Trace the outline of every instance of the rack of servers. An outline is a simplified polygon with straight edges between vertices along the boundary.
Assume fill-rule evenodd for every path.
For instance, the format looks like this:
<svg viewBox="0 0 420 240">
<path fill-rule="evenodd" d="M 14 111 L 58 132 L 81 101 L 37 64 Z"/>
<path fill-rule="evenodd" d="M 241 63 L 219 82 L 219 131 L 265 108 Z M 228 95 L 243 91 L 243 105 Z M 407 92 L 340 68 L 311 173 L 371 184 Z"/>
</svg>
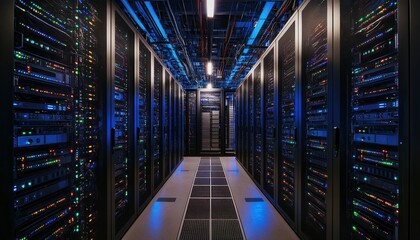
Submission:
<svg viewBox="0 0 420 240">
<path fill-rule="evenodd" d="M 187 108 L 186 106 L 185 146 L 185 154 L 190 156 L 199 155 L 231 155 L 235 154 L 236 144 L 236 123 L 235 125 L 236 92 L 219 89 L 199 89 L 193 90 L 191 89 L 186 91 L 185 99 Z"/>
<path fill-rule="evenodd" d="M 14 61 L 4 61 L 12 75 L 1 92 L 4 108 L 10 110 L 10 114 L 5 116 L 5 128 L 12 130 L 2 136 L 7 159 L 1 169 L 3 183 L 1 193 L 6 198 L 2 205 L 3 217 L 11 222 L 7 227 L 1 227 L 0 238 L 8 239 L 120 239 L 183 158 L 183 130 L 184 120 L 183 91 L 180 85 L 137 31 L 134 25 L 116 3 L 88 1 L 41 1 L 20 0 L 4 2 L 4 7 L 9 11 L 1 19 L 10 24 L 6 33 L 14 38 L 2 53 Z"/>
<path fill-rule="evenodd" d="M 236 90 L 237 158 L 251 177 L 299 236 L 304 239 L 415 239 L 415 219 L 409 212 L 418 208 L 412 199 L 417 199 L 418 191 L 413 187 L 418 180 L 410 175 L 410 169 L 414 163 L 409 147 L 415 133 L 411 133 L 410 116 L 407 106 L 415 101 L 410 95 L 408 86 L 413 82 L 409 68 L 414 58 L 409 59 L 409 11 L 414 12 L 420 8 L 406 1 L 386 0 L 374 1 L 368 0 L 340 1 L 336 0 L 311 1 L 303 3 Z"/>
</svg>

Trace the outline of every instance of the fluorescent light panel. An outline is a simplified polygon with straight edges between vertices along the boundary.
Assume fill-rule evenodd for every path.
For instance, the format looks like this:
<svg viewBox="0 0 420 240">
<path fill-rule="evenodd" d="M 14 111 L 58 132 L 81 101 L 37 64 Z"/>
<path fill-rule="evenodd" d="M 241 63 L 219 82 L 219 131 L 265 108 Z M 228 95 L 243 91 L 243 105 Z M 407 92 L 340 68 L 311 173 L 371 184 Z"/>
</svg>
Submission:
<svg viewBox="0 0 420 240">
<path fill-rule="evenodd" d="M 207 0 L 207 17 L 209 18 L 213 18 L 214 16 L 215 0 Z"/>
<path fill-rule="evenodd" d="M 213 67 L 212 62 L 209 61 L 207 64 L 207 74 L 210 75 L 211 75 L 213 71 Z"/>
</svg>

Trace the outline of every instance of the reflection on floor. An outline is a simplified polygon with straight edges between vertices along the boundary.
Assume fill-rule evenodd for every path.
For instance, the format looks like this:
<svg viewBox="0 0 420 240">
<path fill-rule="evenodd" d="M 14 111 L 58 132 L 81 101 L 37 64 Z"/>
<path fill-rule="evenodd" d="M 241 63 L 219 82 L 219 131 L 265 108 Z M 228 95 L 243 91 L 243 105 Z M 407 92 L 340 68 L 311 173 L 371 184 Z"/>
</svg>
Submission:
<svg viewBox="0 0 420 240">
<path fill-rule="evenodd" d="M 245 234 L 245 239 L 271 240 L 284 239 L 288 240 L 299 239 L 289 226 L 258 189 L 242 168 L 233 157 L 202 157 L 185 157 L 185 159 L 159 192 L 131 227 L 123 238 L 128 240 L 135 239 L 165 239 L 243 239 Z"/>
</svg>

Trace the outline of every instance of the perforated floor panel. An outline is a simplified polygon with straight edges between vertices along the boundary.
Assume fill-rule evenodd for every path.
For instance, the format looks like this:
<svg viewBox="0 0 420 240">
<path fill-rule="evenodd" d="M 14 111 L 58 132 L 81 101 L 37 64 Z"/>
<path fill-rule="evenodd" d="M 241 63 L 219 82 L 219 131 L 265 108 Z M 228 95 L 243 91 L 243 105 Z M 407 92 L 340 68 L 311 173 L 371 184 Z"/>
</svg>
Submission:
<svg viewBox="0 0 420 240">
<path fill-rule="evenodd" d="M 214 197 L 231 197 L 231 195 L 230 190 L 228 186 L 212 186 L 211 189 L 211 196 Z"/>
<path fill-rule="evenodd" d="M 196 178 L 194 182 L 194 185 L 210 185 L 210 178 Z"/>
<path fill-rule="evenodd" d="M 237 219 L 237 215 L 235 209 L 232 199 L 212 199 L 211 202 L 211 215 L 212 219 Z"/>
<path fill-rule="evenodd" d="M 210 157 L 212 158 L 202 158 L 199 165 L 193 185 L 184 218 L 181 230 L 179 233 L 179 239 L 184 240 L 195 239 L 193 240 L 210 239 L 214 240 L 223 239 L 229 240 L 244 239 L 240 223 L 228 184 L 220 158 Z"/>
<path fill-rule="evenodd" d="M 191 197 L 210 197 L 210 186 L 194 186 L 191 193 Z"/>
<path fill-rule="evenodd" d="M 227 185 L 227 183 L 226 178 L 211 178 L 211 184 L 214 185 Z"/>
<path fill-rule="evenodd" d="M 179 240 L 206 240 L 210 239 L 210 227 L 209 220 L 185 220 L 183 223 L 183 227 L 180 236 Z"/>
<path fill-rule="evenodd" d="M 190 199 L 187 209 L 185 217 L 185 219 L 209 219 L 210 217 L 210 199 Z"/>
<path fill-rule="evenodd" d="M 240 240 L 244 239 L 242 233 L 240 224 L 238 220 L 212 220 L 212 239 L 223 239 L 236 240 Z"/>
</svg>

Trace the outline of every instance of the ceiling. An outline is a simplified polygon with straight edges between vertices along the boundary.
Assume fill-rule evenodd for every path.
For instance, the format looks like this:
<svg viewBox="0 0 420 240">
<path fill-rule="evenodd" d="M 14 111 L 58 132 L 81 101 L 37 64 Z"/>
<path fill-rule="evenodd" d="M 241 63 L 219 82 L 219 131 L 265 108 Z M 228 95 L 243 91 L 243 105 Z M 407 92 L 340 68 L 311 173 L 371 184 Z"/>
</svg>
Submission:
<svg viewBox="0 0 420 240">
<path fill-rule="evenodd" d="M 215 12 L 213 18 L 207 18 L 206 0 L 153 0 L 149 1 L 137 0 L 117 0 L 121 6 L 137 27 L 139 31 L 147 40 L 185 89 L 204 88 L 210 81 L 215 88 L 236 89 L 242 80 L 280 31 L 302 0 L 253 1 L 249 0 L 215 0 Z M 206 75 L 207 61 L 212 61 L 213 71 L 211 75 Z"/>
</svg>

